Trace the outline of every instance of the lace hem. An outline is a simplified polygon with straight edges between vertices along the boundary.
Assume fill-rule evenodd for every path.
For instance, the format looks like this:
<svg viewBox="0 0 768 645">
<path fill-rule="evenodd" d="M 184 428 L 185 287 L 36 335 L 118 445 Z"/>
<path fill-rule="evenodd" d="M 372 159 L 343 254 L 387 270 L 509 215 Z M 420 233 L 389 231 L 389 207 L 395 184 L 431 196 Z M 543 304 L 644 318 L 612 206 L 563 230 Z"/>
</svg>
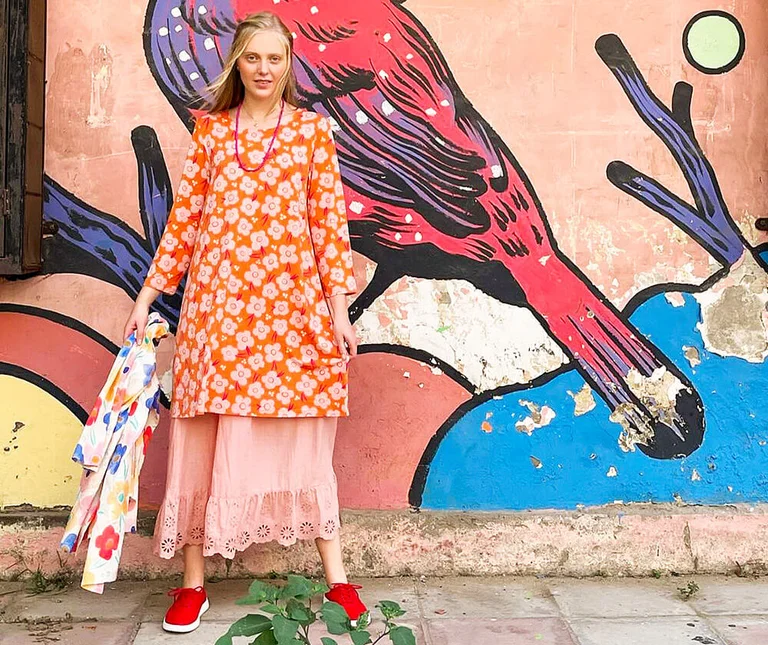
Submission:
<svg viewBox="0 0 768 645">
<path fill-rule="evenodd" d="M 331 539 L 337 534 L 340 525 L 339 516 L 337 486 L 335 482 L 305 490 L 272 492 L 241 498 L 209 498 L 207 492 L 197 492 L 191 495 L 173 497 L 167 494 L 157 517 L 154 540 L 155 552 L 162 558 L 170 559 L 183 545 L 203 545 L 203 556 L 218 554 L 231 559 L 235 554 L 253 544 L 275 541 L 284 546 L 290 546 L 298 541 L 318 538 Z"/>
</svg>

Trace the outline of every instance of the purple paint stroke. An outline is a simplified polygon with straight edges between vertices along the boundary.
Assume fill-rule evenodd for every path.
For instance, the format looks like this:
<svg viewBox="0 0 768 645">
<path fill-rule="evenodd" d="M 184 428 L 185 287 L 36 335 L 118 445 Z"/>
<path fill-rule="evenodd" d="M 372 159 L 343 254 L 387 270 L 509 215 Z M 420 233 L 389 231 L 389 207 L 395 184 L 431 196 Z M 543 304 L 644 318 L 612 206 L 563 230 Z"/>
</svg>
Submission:
<svg viewBox="0 0 768 645">
<path fill-rule="evenodd" d="M 721 262 L 730 267 L 745 252 L 745 243 L 724 202 L 715 173 L 700 147 L 691 128 L 684 127 L 683 118 L 689 122 L 690 115 L 673 114 L 651 91 L 619 37 L 608 33 L 597 40 L 596 49 L 600 57 L 613 73 L 641 118 L 668 148 L 680 167 L 696 203 L 696 209 L 687 204 L 659 184 L 640 180 L 641 175 L 632 169 L 632 176 L 608 176 L 615 185 L 671 220 L 700 243 Z M 675 92 L 682 90 L 680 85 Z"/>
</svg>

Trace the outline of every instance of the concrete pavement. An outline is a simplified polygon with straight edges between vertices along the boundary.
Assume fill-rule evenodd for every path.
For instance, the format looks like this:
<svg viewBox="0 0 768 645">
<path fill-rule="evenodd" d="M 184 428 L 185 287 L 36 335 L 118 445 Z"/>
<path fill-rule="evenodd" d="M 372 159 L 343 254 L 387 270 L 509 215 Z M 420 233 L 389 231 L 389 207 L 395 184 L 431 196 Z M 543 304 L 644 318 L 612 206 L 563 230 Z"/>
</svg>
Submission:
<svg viewBox="0 0 768 645">
<path fill-rule="evenodd" d="M 414 629 L 419 645 L 676 645 L 765 645 L 768 641 L 768 579 L 686 576 L 657 579 L 455 578 L 357 580 L 364 585 L 363 597 L 370 606 L 380 599 L 396 600 L 408 611 L 401 621 Z M 227 580 L 208 584 L 212 606 L 199 630 L 189 635 L 171 635 L 161 631 L 160 622 L 169 601 L 164 592 L 175 583 L 166 581 L 122 582 L 110 586 L 101 598 L 73 587 L 60 592 L 28 595 L 19 583 L 0 583 L 0 644 L 5 645 L 29 645 L 39 643 L 90 645 L 151 645 L 174 642 L 183 645 L 212 645 L 229 624 L 247 612 L 233 602 L 247 592 L 248 580 Z M 691 580 L 699 589 L 687 602 L 678 590 Z M 244 645 L 248 638 L 234 639 Z"/>
</svg>

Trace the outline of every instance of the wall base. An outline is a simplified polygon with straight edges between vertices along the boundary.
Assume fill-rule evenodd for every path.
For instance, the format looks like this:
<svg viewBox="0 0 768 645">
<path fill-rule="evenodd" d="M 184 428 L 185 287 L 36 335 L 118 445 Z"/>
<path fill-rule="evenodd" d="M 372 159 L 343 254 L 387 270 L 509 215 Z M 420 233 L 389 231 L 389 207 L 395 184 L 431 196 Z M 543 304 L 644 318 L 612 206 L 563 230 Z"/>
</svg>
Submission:
<svg viewBox="0 0 768 645">
<path fill-rule="evenodd" d="M 350 576 L 380 577 L 418 575 L 438 576 L 459 575 L 645 576 L 660 573 L 760 574 L 768 571 L 768 506 L 682 507 L 666 505 L 608 507 L 578 512 L 555 511 L 498 513 L 348 511 L 343 514 L 343 537 L 346 563 Z M 66 512 L 0 513 L 0 579 L 6 579 L 39 569 L 48 576 L 65 566 L 78 571 L 85 554 L 65 555 L 57 549 Z M 303 543 L 286 549 L 275 544 L 253 546 L 229 562 L 218 556 L 209 559 L 209 575 L 234 577 L 261 576 L 273 573 L 299 572 L 312 575 L 320 574 L 318 557 L 312 543 Z M 127 536 L 120 572 L 121 579 L 145 579 L 171 576 L 181 572 L 181 557 L 163 561 L 152 553 L 151 542 L 153 517 L 144 517 L 138 534 Z"/>
</svg>

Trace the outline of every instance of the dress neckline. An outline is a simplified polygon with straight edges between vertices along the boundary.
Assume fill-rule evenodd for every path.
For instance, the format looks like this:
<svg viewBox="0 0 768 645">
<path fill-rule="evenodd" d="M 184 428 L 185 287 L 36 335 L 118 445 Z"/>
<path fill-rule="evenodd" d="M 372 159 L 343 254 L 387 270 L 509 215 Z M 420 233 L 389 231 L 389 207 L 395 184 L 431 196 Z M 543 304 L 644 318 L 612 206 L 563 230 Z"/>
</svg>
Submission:
<svg viewBox="0 0 768 645">
<path fill-rule="evenodd" d="M 277 126 L 277 122 L 273 125 L 265 128 L 254 128 L 253 123 L 244 129 L 241 127 L 240 132 L 240 136 L 253 132 L 260 134 L 271 133 Z M 304 112 L 305 110 L 297 107 L 289 114 L 284 116 L 280 124 L 281 128 L 291 123 L 299 112 Z M 231 112 L 232 108 L 224 111 L 223 113 L 226 117 L 230 129 L 234 129 L 235 125 L 235 118 Z"/>
</svg>

